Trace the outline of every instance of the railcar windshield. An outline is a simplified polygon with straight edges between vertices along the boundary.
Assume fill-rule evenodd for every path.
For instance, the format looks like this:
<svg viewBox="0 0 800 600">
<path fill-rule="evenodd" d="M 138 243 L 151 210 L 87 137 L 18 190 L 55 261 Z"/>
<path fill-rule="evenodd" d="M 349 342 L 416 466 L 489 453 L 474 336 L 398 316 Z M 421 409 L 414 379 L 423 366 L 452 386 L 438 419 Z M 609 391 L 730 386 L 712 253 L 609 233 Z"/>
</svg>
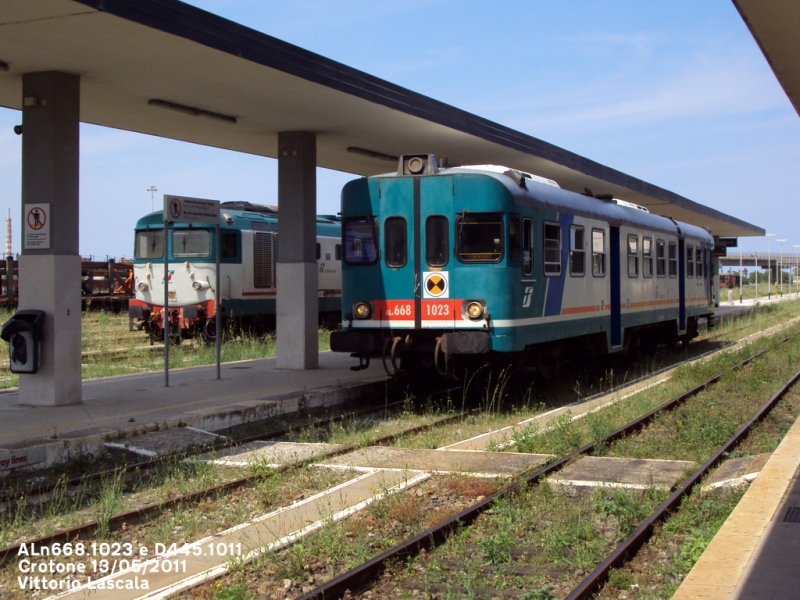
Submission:
<svg viewBox="0 0 800 600">
<path fill-rule="evenodd" d="M 502 215 L 498 213 L 478 213 L 468 214 L 464 213 L 457 219 L 457 239 L 456 250 L 458 259 L 463 262 L 497 262 L 501 260 L 503 255 L 503 245 L 504 231 Z"/>
<path fill-rule="evenodd" d="M 134 254 L 134 258 L 147 260 L 163 258 L 163 238 L 164 234 L 163 230 L 149 230 L 136 232 Z"/>
<path fill-rule="evenodd" d="M 377 221 L 372 217 L 360 217 L 346 220 L 344 226 L 345 258 L 346 264 L 356 266 L 374 264 L 377 260 L 378 237 L 377 232 Z"/>
<path fill-rule="evenodd" d="M 172 233 L 172 256 L 175 258 L 202 258 L 210 256 L 210 234 L 209 230 L 191 229 L 185 230 L 174 230 Z"/>
</svg>

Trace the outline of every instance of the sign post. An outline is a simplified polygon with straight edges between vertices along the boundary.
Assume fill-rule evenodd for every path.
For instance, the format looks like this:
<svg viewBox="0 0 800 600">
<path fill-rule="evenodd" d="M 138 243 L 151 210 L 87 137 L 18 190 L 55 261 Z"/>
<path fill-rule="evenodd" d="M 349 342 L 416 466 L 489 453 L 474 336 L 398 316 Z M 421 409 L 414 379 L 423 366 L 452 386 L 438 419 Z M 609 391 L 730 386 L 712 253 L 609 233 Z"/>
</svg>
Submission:
<svg viewBox="0 0 800 600">
<path fill-rule="evenodd" d="M 164 326 L 164 335 L 165 387 L 169 387 L 169 294 L 168 253 L 168 232 L 170 223 L 215 224 L 215 243 L 216 247 L 215 260 L 216 285 L 215 290 L 216 367 L 217 379 L 221 379 L 220 370 L 221 344 L 221 326 L 220 245 L 220 229 L 219 220 L 220 202 L 218 201 L 170 195 L 164 195 L 164 305 L 162 315 Z"/>
</svg>

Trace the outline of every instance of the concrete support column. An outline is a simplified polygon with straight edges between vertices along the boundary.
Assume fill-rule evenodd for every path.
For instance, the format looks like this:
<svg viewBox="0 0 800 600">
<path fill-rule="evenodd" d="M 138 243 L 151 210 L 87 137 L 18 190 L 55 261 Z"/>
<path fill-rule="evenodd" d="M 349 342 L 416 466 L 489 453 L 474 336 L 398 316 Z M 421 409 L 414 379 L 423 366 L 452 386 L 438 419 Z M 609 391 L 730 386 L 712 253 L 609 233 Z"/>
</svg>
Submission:
<svg viewBox="0 0 800 600">
<path fill-rule="evenodd" d="M 278 138 L 278 193 L 279 215 L 277 282 L 277 367 L 285 369 L 314 369 L 318 367 L 318 278 L 316 256 L 316 134 L 308 132 L 280 132 Z"/>
<path fill-rule="evenodd" d="M 57 72 L 23 74 L 22 204 L 22 253 L 19 263 L 19 309 L 39 309 L 45 311 L 39 373 L 20 375 L 19 400 L 20 404 L 59 405 L 81 402 L 81 313 L 79 235 L 79 148 L 80 80 L 78 76 Z M 34 246 L 26 238 L 29 215 L 25 205 L 49 205 L 49 235 Z"/>
</svg>

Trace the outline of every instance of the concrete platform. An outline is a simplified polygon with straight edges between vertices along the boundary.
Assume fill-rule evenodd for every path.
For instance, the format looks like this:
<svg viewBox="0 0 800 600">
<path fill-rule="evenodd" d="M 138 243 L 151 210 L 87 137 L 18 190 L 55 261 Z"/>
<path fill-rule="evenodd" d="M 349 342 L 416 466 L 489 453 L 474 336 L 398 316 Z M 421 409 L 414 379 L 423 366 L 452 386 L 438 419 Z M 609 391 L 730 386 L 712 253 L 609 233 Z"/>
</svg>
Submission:
<svg viewBox="0 0 800 600">
<path fill-rule="evenodd" d="M 277 369 L 275 358 L 235 362 L 221 365 L 221 380 L 216 380 L 216 365 L 170 370 L 170 387 L 165 387 L 163 372 L 128 375 L 83 381 L 83 403 L 53 407 L 18 405 L 18 389 L 0 391 L 0 478 L 12 468 L 38 467 L 68 460 L 80 454 L 94 454 L 107 442 L 123 443 L 130 436 L 178 426 L 189 426 L 208 431 L 216 431 L 243 423 L 306 409 L 332 406 L 360 396 L 373 387 L 380 392 L 387 377 L 378 360 L 368 369 L 356 372 L 349 370 L 355 361 L 346 354 L 325 352 L 319 355 L 319 369 L 304 371 Z"/>
<path fill-rule="evenodd" d="M 694 462 L 679 461 L 599 457 L 586 456 L 547 479 L 550 483 L 563 486 L 575 494 L 587 492 L 596 487 L 603 487 L 642 491 L 650 488 L 669 489 L 683 479 L 687 471 L 695 468 Z"/>
<path fill-rule="evenodd" d="M 531 470 L 546 463 L 552 456 L 546 455 L 494 452 L 482 452 L 451 450 L 427 450 L 386 447 L 370 447 L 327 460 L 320 466 L 349 467 L 371 469 L 377 468 L 440 473 L 469 473 L 474 475 L 495 476 L 510 476 L 527 470 Z"/>
<path fill-rule="evenodd" d="M 707 548 L 674 595 L 672 600 L 779 600 L 800 598 L 800 419 L 794 424 Z"/>
</svg>

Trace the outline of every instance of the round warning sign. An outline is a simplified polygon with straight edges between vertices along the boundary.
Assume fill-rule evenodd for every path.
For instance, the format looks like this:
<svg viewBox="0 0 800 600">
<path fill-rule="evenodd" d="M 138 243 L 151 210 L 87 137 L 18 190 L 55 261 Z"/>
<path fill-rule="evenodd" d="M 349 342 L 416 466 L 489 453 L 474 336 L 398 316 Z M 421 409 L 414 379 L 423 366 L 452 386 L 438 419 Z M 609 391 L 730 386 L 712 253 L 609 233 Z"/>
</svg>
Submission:
<svg viewBox="0 0 800 600">
<path fill-rule="evenodd" d="M 423 280 L 423 297 L 428 298 L 449 298 L 448 272 L 425 272 Z"/>
<path fill-rule="evenodd" d="M 27 211 L 27 223 L 30 228 L 36 231 L 43 229 L 47 221 L 47 215 L 45 210 L 40 206 L 35 206 Z"/>
</svg>

